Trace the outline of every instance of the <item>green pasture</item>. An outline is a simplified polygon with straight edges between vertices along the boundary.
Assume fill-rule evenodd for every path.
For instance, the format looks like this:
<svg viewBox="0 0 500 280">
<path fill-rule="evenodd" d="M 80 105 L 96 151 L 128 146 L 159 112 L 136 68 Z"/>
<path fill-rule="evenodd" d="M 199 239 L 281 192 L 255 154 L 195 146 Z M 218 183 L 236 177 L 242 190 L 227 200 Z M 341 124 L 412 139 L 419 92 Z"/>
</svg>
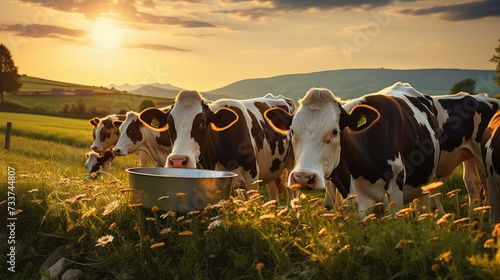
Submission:
<svg viewBox="0 0 500 280">
<path fill-rule="evenodd" d="M 7 254 L 12 246 L 3 240 L 0 244 L 0 279 L 39 279 L 50 274 L 47 269 L 40 270 L 40 266 L 50 253 L 63 244 L 67 250 L 70 268 L 83 270 L 83 279 L 500 279 L 500 254 L 497 248 L 500 244 L 487 222 L 487 212 L 479 211 L 480 221 L 459 220 L 467 217 L 467 199 L 461 178 L 461 168 L 446 182 L 440 196 L 449 215 L 431 212 L 416 201 L 408 206 L 406 214 L 397 215 L 391 207 L 384 216 L 360 221 L 353 207 L 349 206 L 328 210 L 322 207 L 324 192 L 302 192 L 300 202 L 291 206 L 268 203 L 267 193 L 262 186 L 259 195 L 236 191 L 231 199 L 187 215 L 154 209 L 145 209 L 129 203 L 128 177 L 124 171 L 126 167 L 135 166 L 136 156 L 132 155 L 115 159 L 109 171 L 99 173 L 95 179 L 89 179 L 84 167 L 85 155 L 92 141 L 91 128 L 87 121 L 0 112 L 0 144 L 5 136 L 5 122 L 13 122 L 13 133 L 9 153 L 0 153 L 0 186 L 0 215 L 3 225 L 8 215 L 8 202 L 15 193 L 16 222 L 15 235 L 15 272 L 10 272 Z M 8 168 L 15 169 L 15 188 L 9 189 Z M 2 226 L 0 232 L 2 239 L 13 234 Z M 446 194 L 455 189 L 463 190 L 453 197 Z"/>
</svg>

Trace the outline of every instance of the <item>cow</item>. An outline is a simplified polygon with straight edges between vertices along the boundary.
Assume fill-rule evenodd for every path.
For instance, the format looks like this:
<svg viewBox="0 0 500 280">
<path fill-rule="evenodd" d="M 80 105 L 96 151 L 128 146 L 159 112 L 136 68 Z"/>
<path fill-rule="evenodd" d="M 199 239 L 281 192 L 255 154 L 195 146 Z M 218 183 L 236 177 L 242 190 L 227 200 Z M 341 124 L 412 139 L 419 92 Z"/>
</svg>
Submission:
<svg viewBox="0 0 500 280">
<path fill-rule="evenodd" d="M 371 206 L 382 201 L 386 210 L 390 201 L 394 201 L 396 209 L 401 209 L 404 205 L 422 196 L 422 186 L 434 180 L 440 152 L 438 123 L 433 113 L 433 103 L 431 99 L 417 91 L 408 84 L 397 83 L 376 93 L 367 95 L 343 104 L 330 90 L 323 88 L 311 88 L 299 102 L 300 106 L 293 115 L 279 108 L 268 109 L 264 115 L 275 131 L 291 137 L 295 162 L 295 166 L 289 175 L 288 186 L 300 185 L 304 189 L 325 189 L 325 178 L 330 179 L 345 199 L 350 193 L 358 194 L 354 199 L 358 206 L 358 215 L 361 219 L 366 216 Z M 333 190 L 329 189 L 325 201 L 328 202 Z M 439 210 L 444 212 L 439 201 L 438 206 Z"/>
<path fill-rule="evenodd" d="M 167 156 L 169 155 L 172 149 L 172 145 L 170 135 L 168 131 L 160 131 L 154 130 L 149 127 L 144 125 L 139 119 L 139 113 L 131 111 L 126 114 L 126 117 L 123 123 L 119 122 L 114 123 L 120 125 L 120 136 L 117 143 L 112 150 L 115 156 L 123 156 L 131 153 L 140 152 L 146 153 L 150 158 L 152 160 L 153 166 L 161 167 L 165 165 Z M 158 109 L 164 112 L 170 110 L 172 106 L 169 106 L 164 108 Z"/>
<path fill-rule="evenodd" d="M 101 118 L 95 117 L 89 120 L 89 122 L 93 127 L 93 136 L 94 142 L 91 146 L 91 150 L 99 154 L 99 156 L 103 156 L 106 152 L 111 150 L 118 141 L 120 134 L 119 126 L 125 119 L 127 115 L 121 114 L 114 114 Z M 137 154 L 139 158 L 139 166 L 146 166 L 148 158 L 145 153 L 139 152 Z"/>
<path fill-rule="evenodd" d="M 93 127 L 93 132 L 94 142 L 91 146 L 91 149 L 101 155 L 106 151 L 111 149 L 117 142 L 119 137 L 119 131 L 118 127 L 113 123 L 116 121 L 123 121 L 126 116 L 121 114 L 119 115 L 114 114 L 101 118 L 95 117 L 89 120 L 90 123 Z"/>
<path fill-rule="evenodd" d="M 490 121 L 482 136 L 481 145 L 482 143 L 482 156 L 486 177 L 486 181 L 488 196 L 488 200 L 491 207 L 489 219 L 492 224 L 500 223 L 500 112 L 496 112 Z"/>
<path fill-rule="evenodd" d="M 289 113 L 293 112 L 295 105 L 293 101 L 282 96 L 274 97 L 272 93 L 260 98 L 243 100 L 223 99 L 210 103 L 197 91 L 184 90 L 179 92 L 170 111 L 164 112 L 154 108 L 144 110 L 140 115 L 140 120 L 154 129 L 169 132 L 173 146 L 171 154 L 167 158 L 165 167 L 178 168 L 198 168 L 233 171 L 238 174 L 237 182 L 248 190 L 257 188 L 256 181 L 265 184 L 272 183 L 292 161 L 290 150 L 290 140 L 289 136 L 276 133 L 266 122 L 263 118 L 263 113 L 270 108 L 278 107 Z M 268 186 L 270 199 L 277 199 L 279 186 Z"/>
<path fill-rule="evenodd" d="M 484 132 L 488 124 L 495 113 L 500 107 L 500 100 L 491 98 L 484 94 L 472 95 L 462 92 L 452 95 L 448 95 L 432 96 L 435 108 L 435 114 L 438 121 L 441 136 L 440 141 L 441 152 L 436 174 L 438 180 L 450 176 L 459 164 L 463 162 L 463 178 L 469 197 L 469 217 L 474 218 L 478 218 L 473 209 L 482 203 L 481 187 L 485 185 L 485 170 L 483 166 L 482 151 L 483 144 L 481 142 Z"/>
<path fill-rule="evenodd" d="M 110 166 L 114 158 L 114 156 L 112 152 L 108 150 L 102 155 L 100 155 L 96 152 L 92 151 L 87 153 L 86 156 L 87 159 L 85 164 L 86 166 L 87 172 L 91 177 L 91 174 L 99 171 L 108 169 Z"/>
</svg>

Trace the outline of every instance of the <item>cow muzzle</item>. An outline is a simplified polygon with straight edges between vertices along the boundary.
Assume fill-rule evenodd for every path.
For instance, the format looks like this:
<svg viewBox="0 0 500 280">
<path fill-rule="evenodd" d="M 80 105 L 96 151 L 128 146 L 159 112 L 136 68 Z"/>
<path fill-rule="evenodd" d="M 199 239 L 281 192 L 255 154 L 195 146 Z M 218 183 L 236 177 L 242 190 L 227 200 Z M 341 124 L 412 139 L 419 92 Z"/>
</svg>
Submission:
<svg viewBox="0 0 500 280">
<path fill-rule="evenodd" d="M 303 171 L 297 170 L 299 171 L 292 171 L 289 176 L 290 185 L 298 185 L 296 184 L 303 186 L 299 189 L 306 190 L 320 189 L 319 182 L 321 178 L 314 172 L 307 171 Z"/>
<path fill-rule="evenodd" d="M 166 167 L 171 168 L 188 168 L 190 163 L 189 157 L 185 155 L 172 155 L 168 157 Z"/>
<path fill-rule="evenodd" d="M 124 156 L 128 154 L 126 150 L 124 149 L 116 148 L 116 147 L 112 149 L 113 155 L 116 156 Z"/>
</svg>

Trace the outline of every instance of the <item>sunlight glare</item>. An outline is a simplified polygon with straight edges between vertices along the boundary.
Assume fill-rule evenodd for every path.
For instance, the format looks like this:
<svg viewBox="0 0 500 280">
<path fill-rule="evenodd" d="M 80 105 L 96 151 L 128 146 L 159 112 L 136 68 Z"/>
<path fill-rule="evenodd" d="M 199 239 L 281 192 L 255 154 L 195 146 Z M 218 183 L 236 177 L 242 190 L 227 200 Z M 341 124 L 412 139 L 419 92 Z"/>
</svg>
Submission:
<svg viewBox="0 0 500 280">
<path fill-rule="evenodd" d="M 111 49 L 116 47 L 120 45 L 121 39 L 122 34 L 120 29 L 116 27 L 116 26 L 112 20 L 106 18 L 102 18 L 95 21 L 94 28 L 92 32 L 92 37 L 99 46 L 106 49 Z"/>
</svg>

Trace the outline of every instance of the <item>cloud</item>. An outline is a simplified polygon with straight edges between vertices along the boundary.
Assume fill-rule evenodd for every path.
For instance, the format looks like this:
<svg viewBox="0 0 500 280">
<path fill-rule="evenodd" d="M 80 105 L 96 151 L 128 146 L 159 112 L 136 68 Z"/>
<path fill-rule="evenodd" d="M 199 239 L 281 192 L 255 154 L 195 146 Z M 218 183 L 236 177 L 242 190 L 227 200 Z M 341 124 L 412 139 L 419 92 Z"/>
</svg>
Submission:
<svg viewBox="0 0 500 280">
<path fill-rule="evenodd" d="M 0 25 L 0 31 L 12 32 L 16 35 L 27 37 L 40 38 L 46 37 L 49 38 L 67 39 L 84 37 L 88 35 L 88 31 L 81 30 L 75 29 L 71 29 L 57 26 L 49 25 L 34 24 L 24 25 L 19 24 L 9 25 L 3 24 L 5 25 Z"/>
<path fill-rule="evenodd" d="M 273 13 L 278 12 L 287 12 L 294 11 L 299 12 L 321 10 L 332 10 L 336 9 L 341 10 L 351 10 L 356 9 L 367 10 L 379 7 L 390 6 L 400 2 L 407 2 L 413 0 L 390 1 L 392 0 L 360 0 L 356 1 L 348 0 L 337 0 L 333 1 L 315 0 L 272 0 L 255 4 L 256 2 L 249 0 L 233 0 L 227 2 L 236 3 L 242 3 L 242 6 L 246 6 L 249 8 L 239 8 L 219 10 L 214 12 L 226 14 L 230 14 L 249 19 L 254 20 L 264 19 L 268 17 Z"/>
<path fill-rule="evenodd" d="M 131 0 L 124 0 L 120 1 L 112 0 L 99 0 L 59 1 L 23 0 L 19 0 L 20 2 L 52 8 L 60 11 L 83 14 L 86 18 L 93 19 L 103 16 L 116 17 L 121 19 L 139 23 L 161 24 L 168 25 L 176 25 L 188 28 L 213 27 L 217 27 L 216 26 L 208 22 L 193 20 L 184 20 L 180 18 L 170 16 L 156 15 L 142 11 L 146 8 L 156 7 L 152 1 L 146 1 L 138 2 Z"/>
<path fill-rule="evenodd" d="M 444 5 L 440 5 L 427 8 L 404 9 L 399 11 L 400 14 L 417 16 L 426 15 L 437 15 L 444 20 L 453 21 L 461 21 L 479 19 L 487 17 L 500 17 L 500 1 L 496 0 L 479 0 L 479 1 L 460 3 L 461 4 Z"/>
<path fill-rule="evenodd" d="M 160 50 L 179 51 L 190 51 L 190 50 L 174 47 L 166 45 L 157 44 L 141 43 L 139 44 L 129 44 L 124 47 L 131 48 L 140 48 L 152 50 Z"/>
</svg>

